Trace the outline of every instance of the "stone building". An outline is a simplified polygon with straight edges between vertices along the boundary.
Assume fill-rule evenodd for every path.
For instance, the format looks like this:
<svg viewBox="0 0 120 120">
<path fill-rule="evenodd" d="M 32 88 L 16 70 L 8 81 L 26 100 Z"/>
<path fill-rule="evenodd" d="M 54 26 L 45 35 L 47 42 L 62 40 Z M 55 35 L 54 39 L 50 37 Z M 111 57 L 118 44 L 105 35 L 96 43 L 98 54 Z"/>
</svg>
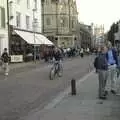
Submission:
<svg viewBox="0 0 120 120">
<path fill-rule="evenodd" d="M 73 47 L 75 45 L 76 37 L 77 37 L 76 32 L 76 26 L 78 22 L 78 15 L 77 11 L 76 2 L 75 0 L 42 0 L 42 22 L 43 24 L 42 29 L 43 27 L 42 31 L 44 34 L 46 36 L 54 43 L 58 46 L 61 47 Z"/>
<path fill-rule="evenodd" d="M 80 47 L 87 49 L 85 48 L 93 48 L 92 40 L 93 38 L 93 32 L 92 25 L 88 25 L 80 23 L 78 24 L 79 32 L 79 38 L 78 43 L 79 41 Z"/>
<path fill-rule="evenodd" d="M 84 48 L 92 48 L 92 31 L 93 33 L 92 26 L 90 25 L 80 24 L 80 28 L 81 42 L 81 46 Z"/>
<path fill-rule="evenodd" d="M 104 25 L 94 25 L 94 41 L 95 47 L 100 46 L 104 44 Z"/>
<path fill-rule="evenodd" d="M 38 55 L 39 57 L 40 52 L 41 44 L 51 44 L 53 43 L 46 38 L 46 37 L 41 34 L 42 32 L 42 21 L 41 16 L 42 18 L 41 5 L 41 0 L 10 0 L 9 3 L 9 9 L 10 17 L 11 19 L 9 20 L 10 30 L 10 39 L 9 43 L 10 55 L 14 57 L 15 60 L 11 60 L 15 62 L 17 61 L 19 62 L 23 61 L 23 57 L 25 61 L 29 55 L 34 56 L 34 59 L 36 59 Z M 21 60 L 19 60 L 20 58 L 21 56 Z"/>
</svg>

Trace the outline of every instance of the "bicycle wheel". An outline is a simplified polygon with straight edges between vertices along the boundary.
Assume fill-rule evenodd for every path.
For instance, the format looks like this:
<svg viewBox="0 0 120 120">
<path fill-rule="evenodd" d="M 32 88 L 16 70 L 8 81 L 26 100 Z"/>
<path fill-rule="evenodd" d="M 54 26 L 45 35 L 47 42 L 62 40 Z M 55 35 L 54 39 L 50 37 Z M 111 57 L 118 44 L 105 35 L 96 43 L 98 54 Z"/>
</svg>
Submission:
<svg viewBox="0 0 120 120">
<path fill-rule="evenodd" d="M 58 71 L 58 76 L 61 77 L 63 76 L 63 68 L 61 64 L 60 67 Z"/>
<path fill-rule="evenodd" d="M 55 68 L 53 67 L 50 71 L 49 77 L 51 81 L 52 80 L 55 78 Z"/>
</svg>

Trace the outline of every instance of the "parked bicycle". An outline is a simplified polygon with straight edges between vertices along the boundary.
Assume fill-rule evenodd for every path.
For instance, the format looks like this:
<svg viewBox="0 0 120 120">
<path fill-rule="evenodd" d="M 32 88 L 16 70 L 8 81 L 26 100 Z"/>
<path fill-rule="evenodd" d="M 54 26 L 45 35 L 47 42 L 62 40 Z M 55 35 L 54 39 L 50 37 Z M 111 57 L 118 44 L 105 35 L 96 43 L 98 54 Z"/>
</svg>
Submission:
<svg viewBox="0 0 120 120">
<path fill-rule="evenodd" d="M 62 77 L 63 73 L 63 68 L 61 62 L 62 61 L 55 61 L 53 64 L 52 68 L 51 68 L 49 76 L 50 80 L 54 80 L 56 76 L 61 77 Z"/>
</svg>

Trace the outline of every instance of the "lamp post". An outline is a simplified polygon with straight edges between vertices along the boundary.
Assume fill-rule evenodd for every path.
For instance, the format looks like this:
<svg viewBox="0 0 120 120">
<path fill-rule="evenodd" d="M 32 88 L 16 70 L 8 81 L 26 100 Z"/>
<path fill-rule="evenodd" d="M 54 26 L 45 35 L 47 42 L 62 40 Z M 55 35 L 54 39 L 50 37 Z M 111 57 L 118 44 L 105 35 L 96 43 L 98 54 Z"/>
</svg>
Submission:
<svg viewBox="0 0 120 120">
<path fill-rule="evenodd" d="M 35 23 L 35 15 L 36 9 L 33 9 L 33 33 L 34 39 L 33 37 L 34 41 L 34 62 L 36 62 L 36 49 L 35 42 L 36 44 L 35 37 L 35 26 L 36 28 Z"/>
<path fill-rule="evenodd" d="M 8 33 L 8 45 L 10 48 L 10 27 L 9 14 L 9 0 L 7 0 L 7 21 Z M 9 52 L 10 54 L 10 51 Z"/>
</svg>

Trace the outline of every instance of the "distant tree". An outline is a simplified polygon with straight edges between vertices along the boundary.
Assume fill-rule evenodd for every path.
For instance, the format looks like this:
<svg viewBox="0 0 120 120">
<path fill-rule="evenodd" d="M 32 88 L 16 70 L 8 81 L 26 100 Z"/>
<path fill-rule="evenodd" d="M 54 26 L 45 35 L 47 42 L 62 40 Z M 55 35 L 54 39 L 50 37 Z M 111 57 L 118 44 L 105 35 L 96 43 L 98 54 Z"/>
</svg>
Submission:
<svg viewBox="0 0 120 120">
<path fill-rule="evenodd" d="M 116 23 L 113 23 L 110 28 L 110 29 L 107 34 L 108 42 L 109 40 L 112 44 L 113 46 L 115 43 L 114 33 L 118 32 L 118 24 L 119 22 Z"/>
</svg>

